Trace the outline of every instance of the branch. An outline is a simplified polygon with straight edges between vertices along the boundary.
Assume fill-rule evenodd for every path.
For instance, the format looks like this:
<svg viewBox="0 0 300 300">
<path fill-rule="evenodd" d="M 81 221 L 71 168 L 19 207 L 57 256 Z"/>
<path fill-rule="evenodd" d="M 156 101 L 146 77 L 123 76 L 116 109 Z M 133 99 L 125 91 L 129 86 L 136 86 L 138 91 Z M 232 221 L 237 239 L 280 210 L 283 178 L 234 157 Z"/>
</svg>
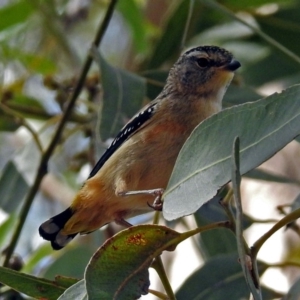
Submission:
<svg viewBox="0 0 300 300">
<path fill-rule="evenodd" d="M 89 70 L 92 64 L 93 60 L 92 56 L 88 53 L 79 78 L 77 83 L 72 93 L 68 102 L 68 105 L 59 123 L 56 131 L 48 147 L 42 156 L 33 185 L 30 190 L 26 197 L 23 208 L 22 208 L 19 219 L 8 247 L 7 246 L 6 256 L 4 262 L 4 266 L 9 266 L 9 261 L 14 251 L 21 232 L 34 198 L 37 193 L 39 189 L 40 184 L 44 176 L 46 175 L 48 162 L 56 147 L 60 139 L 65 126 L 68 120 L 72 113 L 72 110 L 79 95 L 83 87 Z M 104 19 L 101 24 L 93 42 L 91 46 L 94 47 L 99 47 L 103 37 L 113 13 L 117 0 L 111 0 L 106 13 Z"/>
<path fill-rule="evenodd" d="M 299 218 L 300 218 L 300 207 L 283 218 L 278 222 L 268 231 L 256 241 L 253 245 L 251 249 L 252 255 L 253 257 L 256 256 L 260 249 L 267 240 L 275 233 L 280 229 L 285 226 Z"/>
</svg>

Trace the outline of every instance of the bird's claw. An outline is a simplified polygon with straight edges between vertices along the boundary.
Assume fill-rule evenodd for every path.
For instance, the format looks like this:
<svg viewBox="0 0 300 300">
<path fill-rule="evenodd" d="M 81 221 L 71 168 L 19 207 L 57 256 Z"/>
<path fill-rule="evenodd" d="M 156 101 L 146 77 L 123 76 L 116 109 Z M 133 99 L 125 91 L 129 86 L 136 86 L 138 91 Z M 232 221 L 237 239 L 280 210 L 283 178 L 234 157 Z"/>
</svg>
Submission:
<svg viewBox="0 0 300 300">
<path fill-rule="evenodd" d="M 160 195 L 154 200 L 153 204 L 151 204 L 148 202 L 147 201 L 148 206 L 155 210 L 156 211 L 162 211 L 163 205 L 163 203 L 161 199 L 161 195 Z"/>
</svg>

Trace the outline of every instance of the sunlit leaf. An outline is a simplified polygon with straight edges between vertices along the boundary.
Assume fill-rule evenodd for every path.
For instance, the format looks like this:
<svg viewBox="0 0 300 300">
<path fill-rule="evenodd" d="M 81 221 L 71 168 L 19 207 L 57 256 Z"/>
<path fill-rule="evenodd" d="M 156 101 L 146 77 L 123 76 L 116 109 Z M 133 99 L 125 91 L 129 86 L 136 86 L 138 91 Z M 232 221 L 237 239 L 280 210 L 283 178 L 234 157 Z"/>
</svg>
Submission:
<svg viewBox="0 0 300 300">
<path fill-rule="evenodd" d="M 275 94 L 262 100 L 233 107 L 214 115 L 205 121 L 196 128 L 181 150 L 164 196 L 164 217 L 169 220 L 193 213 L 214 196 L 219 189 L 231 179 L 230 168 L 231 146 L 235 137 L 239 135 L 241 142 L 240 150 L 241 162 L 241 175 L 256 167 L 269 158 L 300 134 L 300 86 L 296 85 L 279 94 Z"/>
</svg>

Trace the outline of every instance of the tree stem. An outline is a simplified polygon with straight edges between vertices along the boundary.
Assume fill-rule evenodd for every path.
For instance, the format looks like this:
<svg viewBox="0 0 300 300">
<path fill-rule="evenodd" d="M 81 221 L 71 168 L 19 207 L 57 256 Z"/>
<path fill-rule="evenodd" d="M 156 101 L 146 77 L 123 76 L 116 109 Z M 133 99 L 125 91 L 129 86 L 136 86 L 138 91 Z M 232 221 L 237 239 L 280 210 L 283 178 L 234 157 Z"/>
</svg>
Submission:
<svg viewBox="0 0 300 300">
<path fill-rule="evenodd" d="M 22 229 L 35 196 L 39 189 L 40 184 L 43 178 L 47 173 L 47 168 L 48 162 L 56 147 L 61 137 L 62 133 L 69 118 L 72 113 L 73 108 L 78 97 L 83 87 L 89 70 L 92 64 L 93 59 L 89 52 L 84 63 L 83 67 L 76 85 L 73 92 L 70 96 L 67 107 L 63 114 L 56 131 L 48 147 L 42 156 L 34 182 L 25 199 L 24 205 L 20 213 L 20 216 L 10 242 L 6 250 L 6 254 L 3 266 L 8 267 L 10 259 L 14 251 L 21 233 Z M 103 37 L 113 13 L 117 0 L 111 0 L 104 18 L 97 32 L 94 40 L 91 47 L 99 47 Z"/>
</svg>

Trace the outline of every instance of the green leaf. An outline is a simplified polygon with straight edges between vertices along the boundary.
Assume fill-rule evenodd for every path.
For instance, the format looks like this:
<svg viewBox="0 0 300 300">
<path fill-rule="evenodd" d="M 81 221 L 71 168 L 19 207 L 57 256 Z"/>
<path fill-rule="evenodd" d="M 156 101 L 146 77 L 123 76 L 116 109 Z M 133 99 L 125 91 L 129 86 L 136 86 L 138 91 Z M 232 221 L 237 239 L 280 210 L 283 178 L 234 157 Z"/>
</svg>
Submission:
<svg viewBox="0 0 300 300">
<path fill-rule="evenodd" d="M 17 1 L 14 3 L 10 5 L 3 6 L 0 10 L 0 31 L 2 31 L 5 29 L 9 27 L 26 21 L 33 11 L 33 7 L 32 6 L 29 2 L 25 0 Z"/>
<path fill-rule="evenodd" d="M 235 137 L 233 145 L 232 158 L 232 187 L 233 191 L 236 210 L 236 221 L 235 219 L 236 227 L 236 231 L 237 245 L 240 263 L 242 267 L 243 273 L 249 288 L 254 299 L 258 300 L 262 300 L 261 292 L 258 281 L 259 275 L 256 271 L 257 270 L 256 259 L 249 256 L 249 247 L 245 244 L 243 234 L 243 216 L 241 196 L 240 186 L 241 182 L 240 165 L 240 159 L 239 155 L 240 151 L 240 142 L 239 137 Z M 250 272 L 249 265 L 247 259 L 251 259 L 252 267 L 253 268 Z"/>
<path fill-rule="evenodd" d="M 7 242 L 10 236 L 13 229 L 14 229 L 14 225 L 16 222 L 17 218 L 17 214 L 13 213 L 9 215 L 9 216 L 0 226 L 0 248 L 4 248 L 2 246 Z"/>
<path fill-rule="evenodd" d="M 255 92 L 255 90 L 249 87 L 245 86 L 238 86 L 231 84 L 228 89 L 224 97 L 223 102 L 223 106 L 226 107 L 239 104 L 256 101 L 262 96 Z"/>
<path fill-rule="evenodd" d="M 85 276 L 88 295 L 90 300 L 99 299 L 105 300 L 118 299 L 135 299 L 148 293 L 149 281 L 148 269 L 153 259 L 165 250 L 173 250 L 168 248 L 168 243 L 173 239 L 179 236 L 180 234 L 164 226 L 152 225 L 139 225 L 124 230 L 108 240 L 105 243 L 93 256 L 87 267 Z"/>
<path fill-rule="evenodd" d="M 59 285 L 56 281 L 52 281 L 45 279 L 22 273 L 9 269 L 0 266 L 0 282 L 16 290 L 29 296 L 34 298 L 41 299 L 55 300 L 64 292 L 65 288 Z"/>
<path fill-rule="evenodd" d="M 289 178 L 281 175 L 275 174 L 269 171 L 267 171 L 260 169 L 255 169 L 246 173 L 244 176 L 248 178 L 259 180 L 269 181 L 271 182 L 284 183 L 300 185 L 300 182 L 294 179 Z"/>
<path fill-rule="evenodd" d="M 73 277 L 78 278 L 82 278 L 84 273 L 85 268 L 89 260 L 93 253 L 92 249 L 83 245 L 82 246 L 72 247 L 66 249 L 63 253 L 58 253 L 60 254 L 47 269 L 44 275 L 45 278 L 54 278 L 58 274 L 65 276 Z"/>
<path fill-rule="evenodd" d="M 58 299 L 59 300 L 68 300 L 72 299 L 81 300 L 88 300 L 88 297 L 86 291 L 85 284 L 85 280 L 80 280 L 80 281 L 73 285 L 64 292 Z"/>
<path fill-rule="evenodd" d="M 249 291 L 246 284 L 240 264 L 238 262 L 238 256 L 235 252 L 234 254 L 221 255 L 206 262 L 201 268 L 197 270 L 189 277 L 186 280 L 176 293 L 177 300 L 182 300 L 186 299 L 193 300 L 224 300 L 224 296 L 225 294 L 227 299 L 235 300 L 236 299 L 249 298 Z"/>
<path fill-rule="evenodd" d="M 258 22 L 259 26 L 263 32 L 271 36 L 278 42 L 286 47 L 290 50 L 294 52 L 299 54 L 300 50 L 299 22 L 300 14 L 300 6 L 299 1 L 294 1 L 290 3 L 292 5 L 284 5 L 274 13 L 265 15 L 257 14 L 254 19 Z"/>
<path fill-rule="evenodd" d="M 296 85 L 280 93 L 252 103 L 248 103 L 230 108 L 212 116 L 200 124 L 193 132 L 181 150 L 174 168 L 164 196 L 164 216 L 168 221 L 193 213 L 214 196 L 220 188 L 231 179 L 230 165 L 231 157 L 231 146 L 235 137 L 239 136 L 241 140 L 240 150 L 241 174 L 244 174 L 264 162 L 300 134 L 300 86 Z"/>
<path fill-rule="evenodd" d="M 146 30 L 145 23 L 145 19 L 141 11 L 136 2 L 137 1 L 131 0 L 127 0 L 125 1 L 119 1 L 117 7 L 124 17 L 130 27 L 131 30 L 133 35 L 133 39 L 135 46 L 139 52 L 145 52 L 147 49 Z"/>
<path fill-rule="evenodd" d="M 175 54 L 179 55 L 178 54 L 181 48 L 181 44 L 184 31 L 189 11 L 190 1 L 184 0 L 178 6 L 170 19 L 169 19 L 163 34 L 158 41 L 148 64 L 148 69 L 154 69 L 158 68 L 161 64 L 167 60 Z"/>
<path fill-rule="evenodd" d="M 54 62 L 48 57 L 42 56 L 36 53 L 25 53 L 23 49 L 17 48 L 13 48 L 3 45 L 1 49 L 2 51 L 3 59 L 10 60 L 16 60 L 16 59 L 23 63 L 24 66 L 28 69 L 34 72 L 40 73 L 45 75 L 49 75 L 50 73 L 54 73 L 56 70 L 56 66 Z"/>
<path fill-rule="evenodd" d="M 101 111 L 100 124 L 100 135 L 104 140 L 117 134 L 119 130 L 123 127 L 124 123 L 123 119 L 133 116 L 141 107 L 146 91 L 146 84 L 144 79 L 134 74 L 111 66 L 103 59 L 97 49 L 93 48 L 92 53 L 94 58 L 100 67 L 101 73 L 102 84 L 104 92 L 103 99 L 103 106 Z"/>
<path fill-rule="evenodd" d="M 2 111 L 0 107 L 0 131 L 6 131 L 10 132 L 14 131 L 20 127 L 20 123 L 12 117 L 5 114 L 6 113 Z"/>
<path fill-rule="evenodd" d="M 272 4 L 276 3 L 276 5 L 283 4 L 293 3 L 293 1 L 291 0 L 276 0 L 276 2 L 273 1 L 275 0 L 260 0 L 242 1 L 231 0 L 227 0 L 221 3 L 235 9 L 245 9 L 259 7 L 268 4 Z"/>
<path fill-rule="evenodd" d="M 300 208 L 300 194 L 297 195 L 297 196 L 293 201 L 291 205 L 291 211 L 293 211 L 299 208 Z"/>
<path fill-rule="evenodd" d="M 32 273 L 34 269 L 41 260 L 47 256 L 51 254 L 53 254 L 53 250 L 49 243 L 45 244 L 43 244 L 36 249 L 35 250 L 26 261 L 26 263 L 22 269 L 21 271 L 25 273 Z"/>
<path fill-rule="evenodd" d="M 2 175 L 0 179 L 0 207 L 4 210 L 9 213 L 14 212 L 20 204 L 22 199 L 27 192 L 29 188 L 28 184 L 26 182 L 20 172 L 16 168 L 14 163 L 10 161 L 6 166 L 3 171 Z"/>
<path fill-rule="evenodd" d="M 165 71 L 149 70 L 151 71 L 142 72 L 144 73 L 140 74 L 146 78 L 147 86 L 147 90 L 146 94 L 148 98 L 152 100 L 156 98 L 162 90 L 165 85 L 168 74 L 169 73 Z"/>
<path fill-rule="evenodd" d="M 56 276 L 55 277 L 55 281 L 59 283 L 59 285 L 64 286 L 62 287 L 68 288 L 75 284 L 79 282 L 81 280 L 79 280 L 75 278 L 69 277 L 58 275 Z"/>
<path fill-rule="evenodd" d="M 236 239 L 234 235 L 230 230 L 223 228 L 217 228 L 217 229 L 209 231 L 202 232 L 199 236 L 199 241 L 201 249 L 201 253 L 205 260 L 212 257 L 217 255 L 230 253 L 237 252 Z M 211 223 L 229 220 L 224 210 L 220 204 L 221 197 L 218 195 L 210 201 L 206 203 L 194 214 L 196 222 L 198 227 L 204 226 Z"/>
<path fill-rule="evenodd" d="M 185 281 L 176 293 L 176 299 L 179 300 L 224 300 L 224 295 L 226 295 L 226 299 L 234 300 L 245 299 L 249 299 L 249 291 L 246 284 L 241 267 L 238 261 L 238 256 L 236 252 L 231 254 L 221 255 L 208 260 L 202 267 L 197 270 L 189 277 Z M 259 263 L 259 268 L 262 273 L 267 267 L 263 263 Z M 264 298 L 265 300 L 271 298 Z"/>
</svg>

